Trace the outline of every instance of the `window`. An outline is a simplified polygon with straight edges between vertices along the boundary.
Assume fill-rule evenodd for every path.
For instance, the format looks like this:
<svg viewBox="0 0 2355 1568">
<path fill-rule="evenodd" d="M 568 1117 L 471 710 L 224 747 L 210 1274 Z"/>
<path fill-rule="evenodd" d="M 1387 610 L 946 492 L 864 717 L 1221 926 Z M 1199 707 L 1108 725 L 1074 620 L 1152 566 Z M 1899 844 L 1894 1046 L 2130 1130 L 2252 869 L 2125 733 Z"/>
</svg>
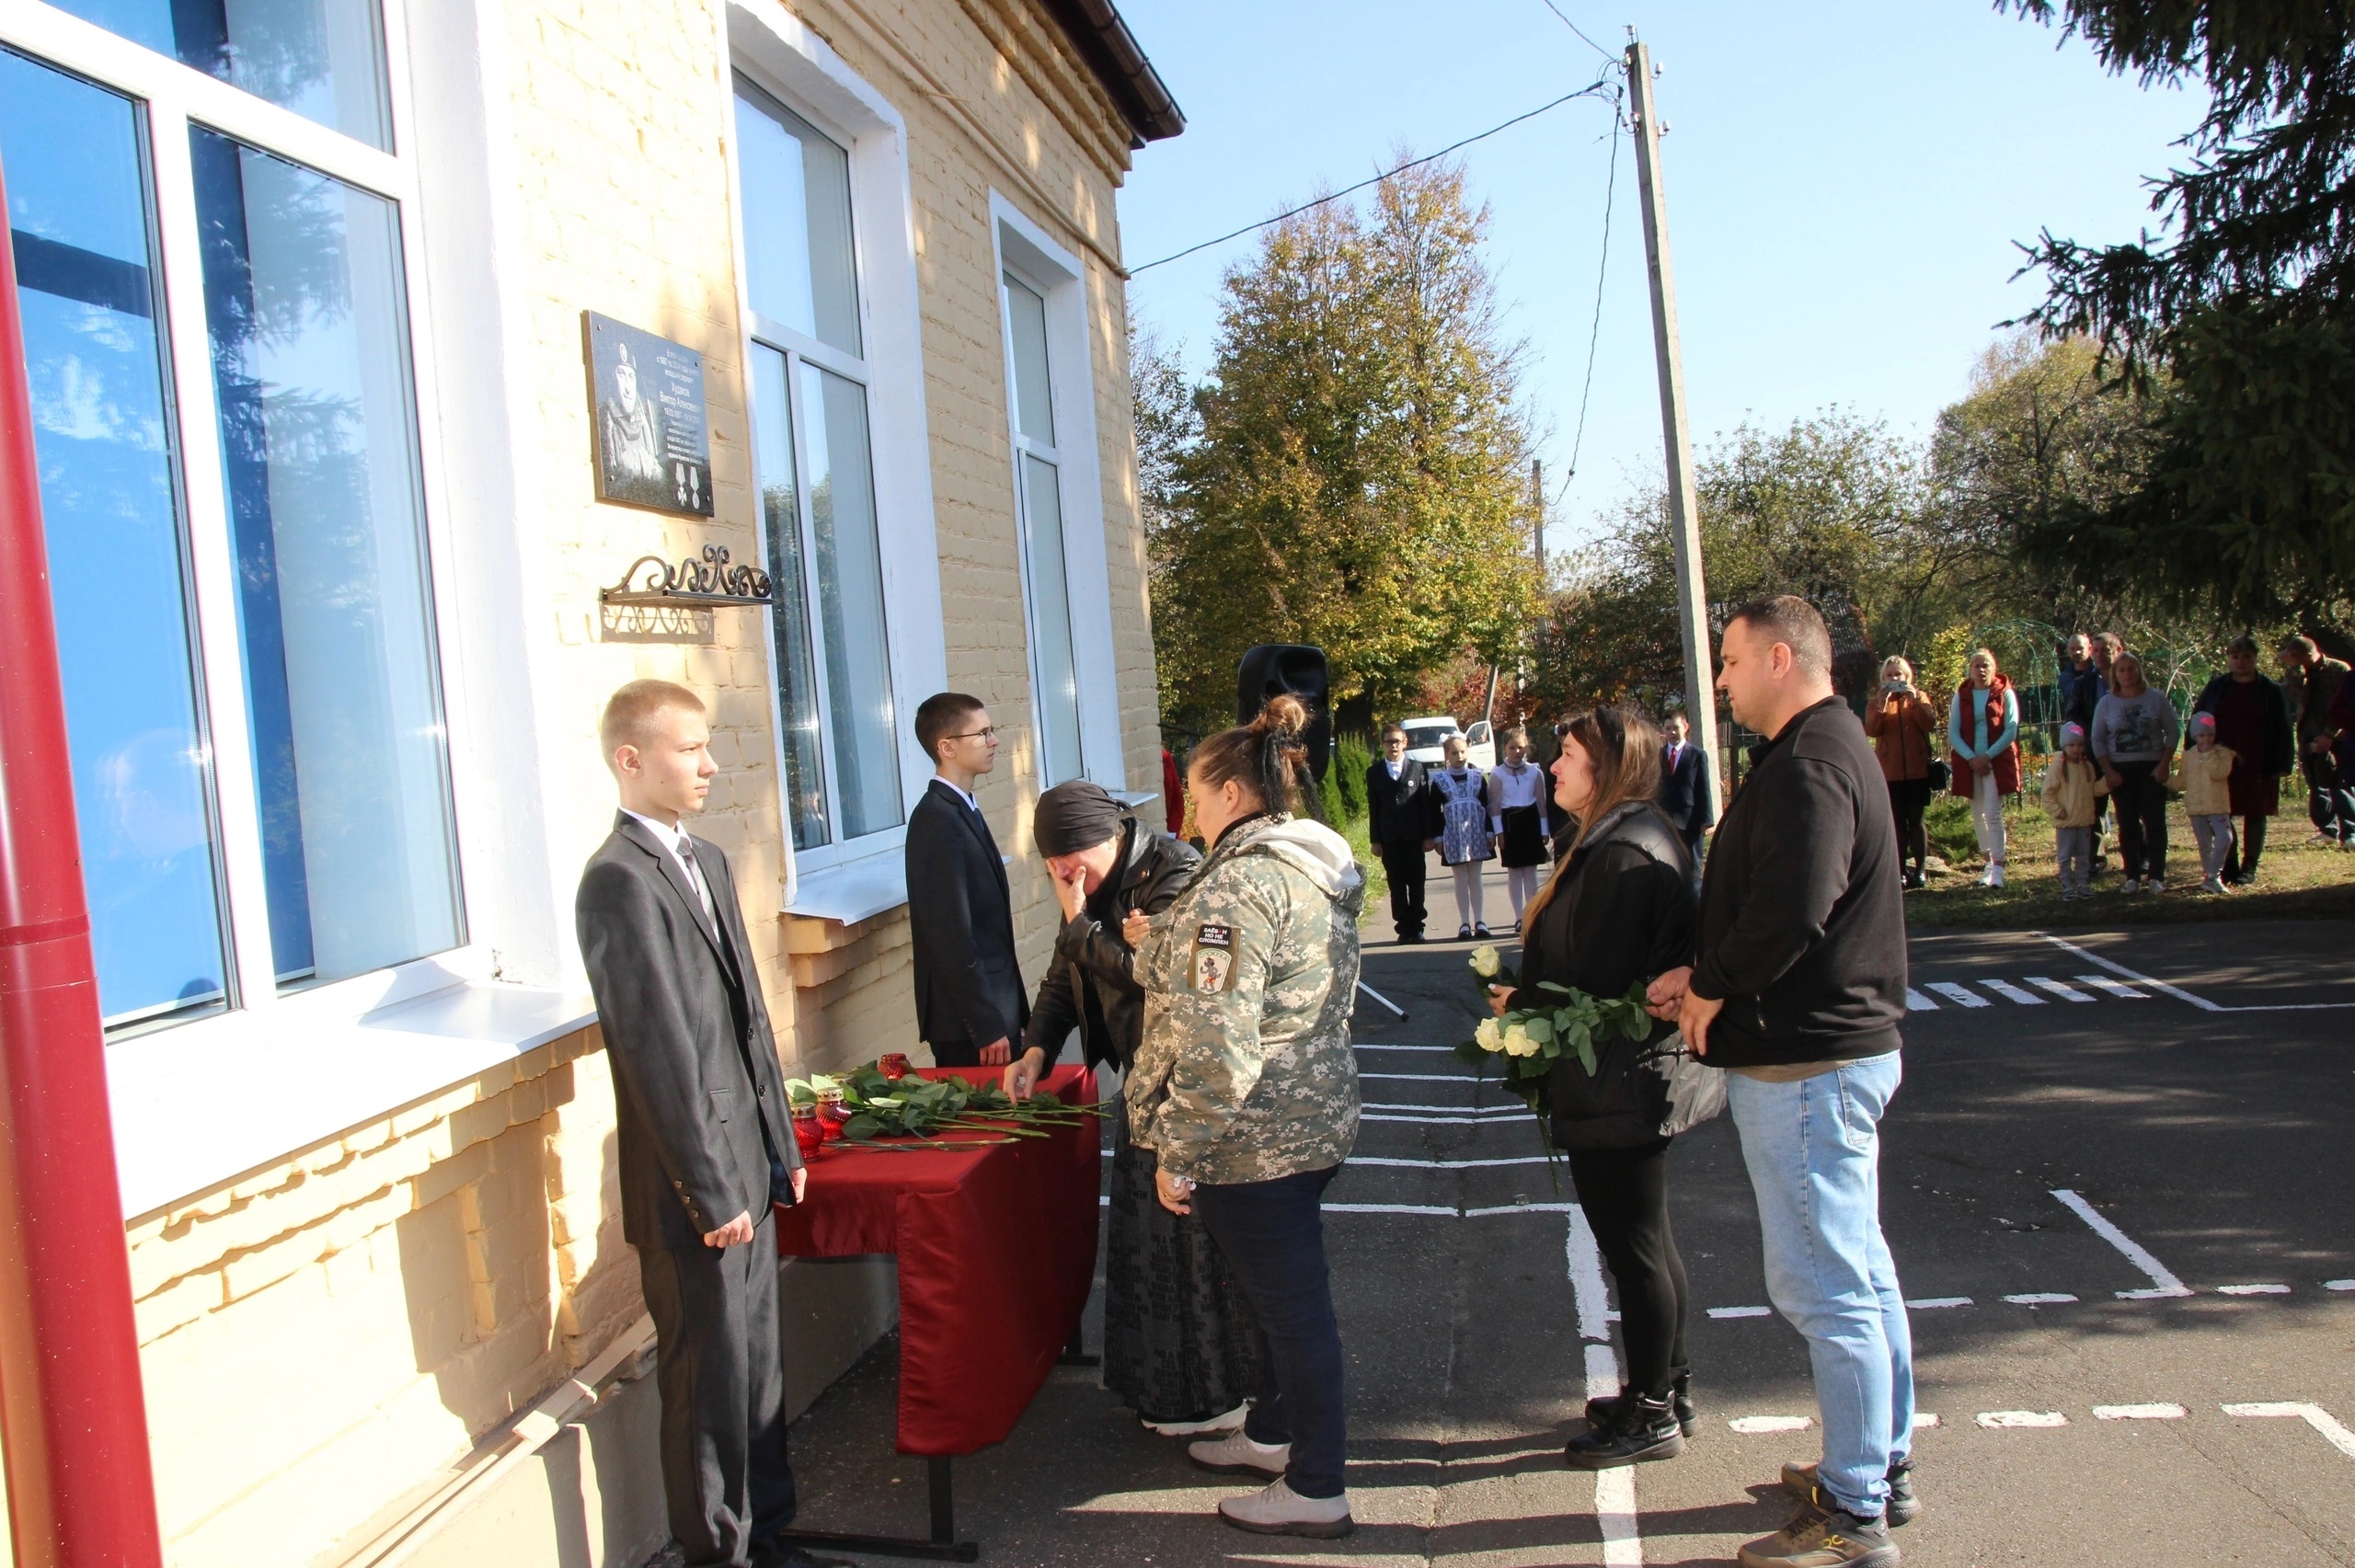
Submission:
<svg viewBox="0 0 2355 1568">
<path fill-rule="evenodd" d="M 870 429 L 870 381 L 857 285 L 849 154 L 842 144 L 741 74 L 734 98 L 747 305 L 752 434 L 764 553 L 777 597 L 772 618 L 786 814 L 796 852 L 848 843 L 901 827 L 904 815 L 883 553 Z"/>
<path fill-rule="evenodd" d="M 427 548 L 399 191 L 382 190 L 390 132 L 376 8 L 339 0 L 80 0 L 65 8 L 159 52 L 84 47 L 34 7 L 0 49 L 0 143 L 33 398 L 41 497 L 101 1009 L 114 1033 L 270 1006 L 281 993 L 394 968 L 465 943 Z M 192 66 L 320 122 L 293 146 L 267 145 L 275 118 L 213 105 L 203 126 L 186 119 L 179 81 Z"/>
<path fill-rule="evenodd" d="M 1038 709 L 1041 784 L 1050 785 L 1080 776 L 1084 771 L 1064 543 L 1061 482 L 1062 460 L 1057 450 L 1045 297 L 1009 269 L 1001 277 L 1013 406 L 1013 439 L 1018 458 L 1017 498 Z"/>
<path fill-rule="evenodd" d="M 994 197 L 1015 515 L 1026 616 L 1037 767 L 1042 787 L 1086 776 L 1117 790 L 1124 785 L 1101 483 L 1090 387 L 1091 349 L 1084 276 L 1078 259 L 1002 199 Z"/>
</svg>

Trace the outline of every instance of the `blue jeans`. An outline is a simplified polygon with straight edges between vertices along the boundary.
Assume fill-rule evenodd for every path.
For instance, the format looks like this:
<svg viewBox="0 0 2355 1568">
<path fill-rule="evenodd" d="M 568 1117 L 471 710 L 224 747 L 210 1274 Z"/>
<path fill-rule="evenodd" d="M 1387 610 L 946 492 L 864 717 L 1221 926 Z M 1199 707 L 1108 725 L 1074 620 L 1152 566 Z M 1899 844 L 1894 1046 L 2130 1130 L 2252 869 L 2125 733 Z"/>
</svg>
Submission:
<svg viewBox="0 0 2355 1568">
<path fill-rule="evenodd" d="M 1910 1331 L 1902 1295 L 1879 1219 L 1877 1125 L 1901 1076 L 1900 1055 L 1892 1050 L 1798 1082 L 1777 1083 L 1729 1074 L 1729 1102 L 1760 1213 L 1766 1284 L 1773 1304 L 1807 1339 L 1824 1435 L 1819 1483 L 1844 1509 L 1867 1518 L 1882 1514 L 1888 1498 L 1887 1471 L 1909 1459 L 1914 1405 Z"/>
<path fill-rule="evenodd" d="M 1339 1169 L 1338 1165 L 1262 1182 L 1197 1185 L 1191 1203 L 1254 1309 L 1260 1333 L 1260 1387 L 1244 1431 L 1256 1443 L 1291 1446 L 1285 1478 L 1293 1492 L 1306 1498 L 1335 1498 L 1345 1491 L 1346 1436 L 1343 1355 L 1334 1311 L 1321 1227 L 1321 1195 Z"/>
</svg>

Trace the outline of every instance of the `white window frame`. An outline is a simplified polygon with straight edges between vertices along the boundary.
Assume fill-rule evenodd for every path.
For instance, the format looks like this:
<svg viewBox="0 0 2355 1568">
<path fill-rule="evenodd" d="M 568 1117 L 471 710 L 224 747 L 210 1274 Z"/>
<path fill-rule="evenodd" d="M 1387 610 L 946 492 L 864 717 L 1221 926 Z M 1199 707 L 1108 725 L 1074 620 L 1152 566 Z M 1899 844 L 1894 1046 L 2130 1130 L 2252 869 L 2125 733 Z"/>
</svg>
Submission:
<svg viewBox="0 0 2355 1568">
<path fill-rule="evenodd" d="M 772 0 L 715 0 L 715 22 L 729 71 L 720 74 L 718 108 L 725 133 L 748 423 L 758 416 L 751 367 L 755 337 L 866 386 L 903 816 L 914 808 L 936 768 L 913 738 L 915 705 L 947 684 L 945 635 L 925 406 L 913 200 L 904 120 L 891 104 L 847 66 L 826 42 Z M 844 146 L 848 153 L 863 361 L 754 315 L 749 295 L 734 116 L 737 73 Z M 829 783 L 830 844 L 797 852 L 785 798 L 785 716 L 774 708 L 778 683 L 773 628 L 763 628 L 772 693 L 784 911 L 846 921 L 863 919 L 904 902 L 904 824 L 844 841 L 840 836 L 838 797 Z M 812 657 L 821 693 L 826 686 L 814 615 Z M 805 441 L 798 419 L 792 425 L 798 462 Z M 808 469 L 803 463 L 796 487 L 806 492 Z M 822 741 L 830 760 L 834 741 L 829 727 Z M 816 563 L 804 555 L 813 587 Z M 788 375 L 788 400 L 800 396 Z M 765 520 L 756 518 L 765 551 Z M 831 694 L 821 695 L 821 723 Z"/>
<path fill-rule="evenodd" d="M 109 1042 L 110 1074 L 185 1064 L 198 1057 L 352 1023 L 367 1013 L 489 978 L 495 963 L 469 867 L 494 852 L 484 840 L 481 804 L 491 787 L 475 737 L 466 731 L 463 661 L 453 612 L 458 583 L 446 521 L 450 486 L 434 435 L 440 424 L 411 99 L 407 9 L 402 0 L 380 0 L 394 152 L 382 151 L 38 0 L 15 0 L 0 16 L 0 42 L 143 103 L 162 286 L 165 394 L 172 406 L 200 685 L 218 830 L 215 853 L 226 907 L 224 960 L 235 979 L 236 1006 L 208 1017 L 146 1028 Z M 239 625 L 235 544 L 223 480 L 189 132 L 193 123 L 395 202 L 398 211 L 413 419 L 428 563 L 426 573 L 454 825 L 460 945 L 382 969 L 281 993 L 272 956 Z"/>
<path fill-rule="evenodd" d="M 1045 750 L 1040 696 L 1047 678 L 1039 661 L 1040 639 L 1032 631 L 1044 611 L 1034 591 L 1022 458 L 1029 443 L 1019 429 L 1011 322 L 1005 319 L 1003 277 L 1011 272 L 1044 299 L 1067 603 L 1082 753 L 1079 775 L 1117 792 L 1126 788 L 1111 611 L 1101 466 L 1095 414 L 1094 365 L 1084 263 L 994 189 L 990 200 L 993 242 L 992 296 L 999 301 L 1013 518 L 1020 552 L 1034 737 L 1043 767 Z"/>
</svg>

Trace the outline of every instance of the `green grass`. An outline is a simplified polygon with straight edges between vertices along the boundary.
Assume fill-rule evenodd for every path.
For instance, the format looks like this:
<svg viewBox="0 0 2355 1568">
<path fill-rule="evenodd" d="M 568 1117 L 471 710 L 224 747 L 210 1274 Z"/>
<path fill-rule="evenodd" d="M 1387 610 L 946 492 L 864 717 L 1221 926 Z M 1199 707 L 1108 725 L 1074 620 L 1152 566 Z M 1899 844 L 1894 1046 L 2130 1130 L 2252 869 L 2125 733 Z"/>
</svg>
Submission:
<svg viewBox="0 0 2355 1568">
<path fill-rule="evenodd" d="M 2259 919 L 2355 919 L 2355 853 L 2331 848 L 2314 838 L 2305 813 L 2302 782 L 2283 788 L 2283 813 L 2273 818 L 2255 886 L 2217 895 L 2203 893 L 2196 841 L 2180 801 L 2170 805 L 2166 893 L 2125 895 L 2111 855 L 2112 875 L 2094 879 L 2092 898 L 2067 902 L 2060 898 L 2052 827 L 2041 809 L 2023 797 L 2007 811 L 2006 887 L 1993 890 L 1977 885 L 1984 864 L 1970 828 L 1967 802 L 1947 795 L 1935 800 L 1924 820 L 1932 853 L 1952 867 L 1946 874 L 1932 870 L 1926 889 L 1906 895 L 1908 928 L 2031 929 Z"/>
<path fill-rule="evenodd" d="M 1336 824 L 1349 843 L 1358 864 L 1366 880 L 1365 910 L 1387 910 L 1387 880 L 1380 856 L 1373 848 L 1370 838 L 1370 816 L 1359 816 L 1345 822 Z"/>
</svg>

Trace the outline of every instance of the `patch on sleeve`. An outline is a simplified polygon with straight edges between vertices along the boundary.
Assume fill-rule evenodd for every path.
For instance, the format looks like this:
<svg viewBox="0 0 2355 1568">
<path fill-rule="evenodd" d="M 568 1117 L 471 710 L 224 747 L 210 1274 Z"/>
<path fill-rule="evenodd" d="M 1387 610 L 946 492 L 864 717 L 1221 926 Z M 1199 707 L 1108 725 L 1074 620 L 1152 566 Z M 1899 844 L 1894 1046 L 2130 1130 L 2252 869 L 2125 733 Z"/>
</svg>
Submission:
<svg viewBox="0 0 2355 1568">
<path fill-rule="evenodd" d="M 1204 923 L 1199 926 L 1196 941 L 1196 946 L 1212 946 L 1231 949 L 1233 943 L 1232 929 L 1228 925 L 1214 923 Z"/>
<path fill-rule="evenodd" d="M 1232 977 L 1234 962 L 1231 951 L 1227 947 L 1208 944 L 1199 938 L 1192 953 L 1190 970 L 1192 989 L 1200 994 L 1222 994 L 1227 988 Z"/>
</svg>

